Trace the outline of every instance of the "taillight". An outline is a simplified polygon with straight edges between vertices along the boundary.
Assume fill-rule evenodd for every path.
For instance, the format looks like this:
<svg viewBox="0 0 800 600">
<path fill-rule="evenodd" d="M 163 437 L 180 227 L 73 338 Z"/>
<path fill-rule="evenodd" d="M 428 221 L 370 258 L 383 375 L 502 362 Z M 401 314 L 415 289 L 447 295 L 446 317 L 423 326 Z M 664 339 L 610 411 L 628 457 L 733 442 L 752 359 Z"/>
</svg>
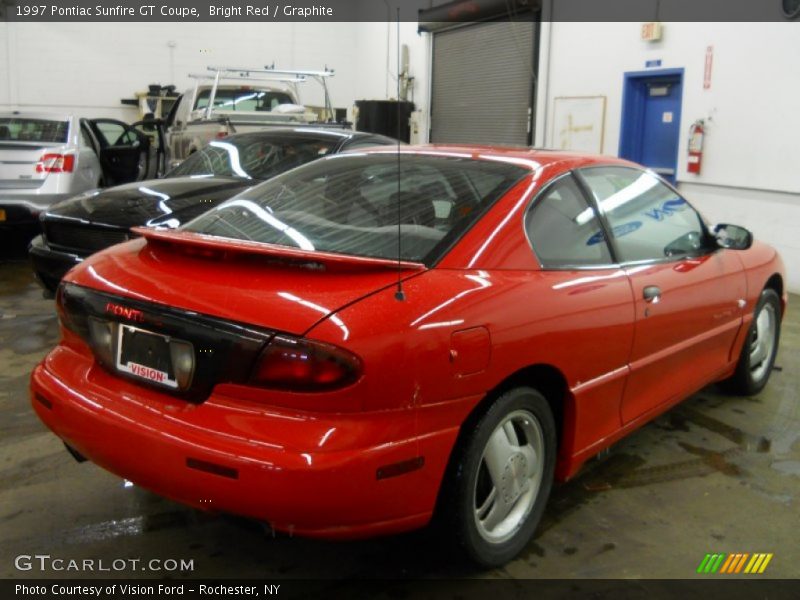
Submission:
<svg viewBox="0 0 800 600">
<path fill-rule="evenodd" d="M 74 168 L 75 156 L 71 154 L 45 153 L 36 164 L 35 171 L 38 173 L 51 173 L 72 172 Z"/>
<path fill-rule="evenodd" d="M 62 326 L 71 331 L 77 333 L 78 329 L 67 312 L 64 305 L 64 284 L 62 284 L 57 287 L 55 302 L 57 315 Z"/>
<path fill-rule="evenodd" d="M 113 323 L 99 319 L 95 317 L 89 317 L 89 343 L 100 363 L 110 367 L 114 365 L 114 355 L 116 327 Z"/>
<path fill-rule="evenodd" d="M 265 387 L 293 391 L 324 391 L 344 387 L 357 381 L 363 372 L 360 359 L 348 351 L 332 345 L 307 339 L 301 339 L 284 336 L 275 336 L 263 351 L 254 370 L 251 380 L 253 384 Z"/>
<path fill-rule="evenodd" d="M 227 137 L 228 136 L 228 132 L 225 130 L 219 130 L 216 134 L 216 139 L 222 139 Z"/>
</svg>

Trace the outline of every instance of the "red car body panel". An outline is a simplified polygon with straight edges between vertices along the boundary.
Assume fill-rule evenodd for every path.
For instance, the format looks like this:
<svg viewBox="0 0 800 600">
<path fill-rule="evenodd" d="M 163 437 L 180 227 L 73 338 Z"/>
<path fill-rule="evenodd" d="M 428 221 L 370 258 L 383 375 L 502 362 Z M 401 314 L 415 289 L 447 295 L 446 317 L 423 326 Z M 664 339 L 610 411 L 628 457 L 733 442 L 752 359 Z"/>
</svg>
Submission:
<svg viewBox="0 0 800 600">
<path fill-rule="evenodd" d="M 100 368 L 83 353 L 62 344 L 33 372 L 34 406 L 41 419 L 75 449 L 108 470 L 167 497 L 199 508 L 232 512 L 270 521 L 278 529 L 316 536 L 388 533 L 423 524 L 429 519 L 437 488 L 428 469 L 376 482 L 376 469 L 425 451 L 427 462 L 436 468 L 436 456 L 445 457 L 457 431 L 447 432 L 423 441 L 414 437 L 414 412 L 352 415 L 312 414 L 244 403 L 216 394 L 198 407 L 150 390 L 143 395 L 137 384 L 121 381 Z M 192 463 L 215 465 L 216 473 L 192 467 Z M 405 491 L 408 485 L 419 491 L 411 497 Z"/>
<path fill-rule="evenodd" d="M 543 376 L 560 395 L 557 399 L 560 440 L 556 477 L 569 479 L 588 458 L 701 387 L 732 373 L 761 290 L 772 277 L 783 278 L 783 266 L 774 250 L 758 243 L 746 251 L 721 250 L 701 258 L 646 265 L 583 270 L 543 270 L 525 236 L 522 216 L 536 194 L 557 175 L 585 165 L 630 163 L 562 153 L 452 146 L 403 149 L 410 153 L 436 153 L 515 162 L 530 169 L 432 269 L 404 263 L 400 271 L 405 301 L 395 299 L 398 271 L 378 262 L 318 257 L 327 270 L 294 266 L 280 250 L 251 253 L 245 245 L 207 240 L 204 254 L 169 245 L 169 234 L 132 241 L 92 256 L 65 278 L 70 283 L 128 298 L 278 330 L 342 347 L 364 359 L 364 372 L 354 384 L 336 391 L 301 393 L 220 382 L 202 404 L 190 404 L 166 392 L 115 376 L 97 364 L 87 343 L 65 328 L 63 341 L 32 373 L 32 403 L 39 417 L 68 444 L 103 467 L 153 491 L 200 508 L 229 511 L 268 521 L 277 528 L 315 536 L 348 537 L 395 532 L 424 525 L 432 515 L 448 460 L 463 423 L 491 391 L 518 377 Z M 663 289 L 664 301 L 656 305 L 643 303 L 642 288 L 655 282 Z M 663 376 L 679 370 L 682 377 Z"/>
<path fill-rule="evenodd" d="M 229 259 L 210 260 L 201 254 L 193 255 L 182 252 L 180 244 L 172 248 L 156 243 L 146 243 L 146 239 L 138 239 L 115 247 L 115 252 L 95 254 L 85 261 L 86 266 L 71 272 L 68 281 L 91 288 L 140 300 L 158 303 L 256 325 L 278 328 L 283 331 L 301 334 L 340 307 L 377 290 L 397 283 L 397 272 L 390 269 L 365 266 L 351 268 L 316 270 L 297 268 L 268 268 L 268 257 L 232 255 Z M 415 267 L 408 270 L 408 274 L 415 274 L 419 269 Z M 258 268 L 260 263 L 267 268 Z M 306 302 L 297 302 L 300 297 Z"/>
</svg>

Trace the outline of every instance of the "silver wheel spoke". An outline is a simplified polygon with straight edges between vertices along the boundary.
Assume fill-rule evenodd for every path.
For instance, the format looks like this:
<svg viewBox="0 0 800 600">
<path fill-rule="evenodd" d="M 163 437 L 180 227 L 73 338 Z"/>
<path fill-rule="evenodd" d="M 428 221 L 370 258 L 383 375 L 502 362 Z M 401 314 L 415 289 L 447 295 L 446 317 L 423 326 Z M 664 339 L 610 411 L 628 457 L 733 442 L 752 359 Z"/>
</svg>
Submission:
<svg viewBox="0 0 800 600">
<path fill-rule="evenodd" d="M 755 348 L 750 355 L 750 363 L 752 369 L 760 365 L 766 357 L 767 351 L 765 350 L 763 342 L 758 341 Z"/>
<path fill-rule="evenodd" d="M 528 445 L 521 447 L 520 451 L 525 456 L 527 469 L 526 470 L 526 474 L 529 479 L 535 478 L 540 468 L 539 459 L 535 450 L 531 446 Z"/>
<path fill-rule="evenodd" d="M 479 520 L 483 520 L 486 516 L 495 501 L 497 497 L 497 488 L 493 487 L 486 499 L 480 507 L 476 509 L 476 515 Z"/>
<path fill-rule="evenodd" d="M 774 353 L 777 331 L 777 316 L 774 309 L 771 305 L 765 304 L 756 316 L 754 333 L 750 348 L 749 363 L 750 372 L 754 380 L 759 380 L 766 376 Z"/>
<path fill-rule="evenodd" d="M 771 314 L 769 310 L 765 307 L 759 314 L 757 321 L 757 325 L 759 333 L 766 332 L 770 328 L 771 324 Z"/>
<path fill-rule="evenodd" d="M 495 486 L 501 485 L 503 474 L 508 461 L 514 453 L 516 449 L 511 446 L 507 435 L 503 427 L 498 427 L 493 433 L 488 442 L 484 456 L 484 460 L 492 481 Z"/>
<path fill-rule="evenodd" d="M 485 519 L 482 520 L 482 525 L 488 532 L 492 532 L 505 518 L 509 513 L 512 507 L 503 503 L 503 502 L 499 500 L 494 502 Z"/>
<path fill-rule="evenodd" d="M 519 440 L 512 421 L 508 421 L 504 424 L 503 429 L 510 445 L 517 448 L 519 447 Z"/>
</svg>

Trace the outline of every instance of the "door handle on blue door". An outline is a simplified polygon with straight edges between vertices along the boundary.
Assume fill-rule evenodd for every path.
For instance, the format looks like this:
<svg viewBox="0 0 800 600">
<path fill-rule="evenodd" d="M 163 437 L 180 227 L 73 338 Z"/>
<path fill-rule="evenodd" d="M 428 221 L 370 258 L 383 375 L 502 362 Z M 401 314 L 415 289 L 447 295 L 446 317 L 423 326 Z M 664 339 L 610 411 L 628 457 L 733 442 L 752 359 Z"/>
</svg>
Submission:
<svg viewBox="0 0 800 600">
<path fill-rule="evenodd" d="M 658 303 L 661 298 L 661 289 L 657 286 L 646 286 L 643 290 L 643 297 L 646 302 L 651 303 Z"/>
</svg>

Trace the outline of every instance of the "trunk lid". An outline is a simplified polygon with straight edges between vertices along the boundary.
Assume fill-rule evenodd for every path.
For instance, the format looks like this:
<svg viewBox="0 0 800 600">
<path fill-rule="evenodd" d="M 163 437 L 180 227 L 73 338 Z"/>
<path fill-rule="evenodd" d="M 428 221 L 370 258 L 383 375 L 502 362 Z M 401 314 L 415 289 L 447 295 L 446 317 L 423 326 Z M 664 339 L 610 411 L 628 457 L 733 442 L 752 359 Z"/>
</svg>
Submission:
<svg viewBox="0 0 800 600">
<path fill-rule="evenodd" d="M 48 211 L 46 218 L 62 220 L 67 219 L 115 227 L 127 228 L 144 225 L 155 225 L 174 219 L 180 224 L 206 211 L 258 182 L 253 180 L 230 178 L 206 178 L 176 177 L 157 180 L 130 183 L 104 190 L 95 194 L 81 196 L 62 203 Z"/>
<path fill-rule="evenodd" d="M 320 321 L 343 307 L 377 291 L 396 284 L 399 274 L 404 279 L 424 271 L 425 266 L 419 263 L 393 261 L 306 251 L 286 247 L 224 239 L 187 232 L 160 231 L 142 228 L 134 231 L 144 237 L 93 255 L 66 276 L 65 281 L 100 290 L 124 298 L 153 303 L 301 336 Z"/>
<path fill-rule="evenodd" d="M 36 165 L 45 153 L 61 153 L 67 150 L 62 144 L 57 144 L 14 142 L 0 142 L 0 189 L 35 189 L 41 186 L 47 178 L 47 172 L 36 173 Z"/>
</svg>

